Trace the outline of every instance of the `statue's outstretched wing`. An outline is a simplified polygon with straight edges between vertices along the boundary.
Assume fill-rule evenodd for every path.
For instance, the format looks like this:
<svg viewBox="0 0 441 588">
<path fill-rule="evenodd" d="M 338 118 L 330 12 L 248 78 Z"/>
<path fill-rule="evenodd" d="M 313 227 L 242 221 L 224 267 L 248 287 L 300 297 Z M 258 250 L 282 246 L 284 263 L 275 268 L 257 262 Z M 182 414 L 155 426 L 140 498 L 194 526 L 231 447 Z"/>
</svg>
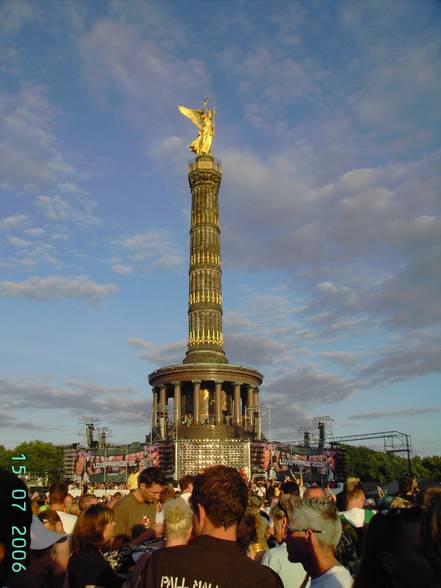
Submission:
<svg viewBox="0 0 441 588">
<path fill-rule="evenodd" d="M 178 106 L 179 111 L 188 118 L 196 125 L 199 130 L 202 130 L 204 126 L 204 122 L 202 117 L 203 111 L 190 109 L 186 107 L 182 106 Z"/>
</svg>

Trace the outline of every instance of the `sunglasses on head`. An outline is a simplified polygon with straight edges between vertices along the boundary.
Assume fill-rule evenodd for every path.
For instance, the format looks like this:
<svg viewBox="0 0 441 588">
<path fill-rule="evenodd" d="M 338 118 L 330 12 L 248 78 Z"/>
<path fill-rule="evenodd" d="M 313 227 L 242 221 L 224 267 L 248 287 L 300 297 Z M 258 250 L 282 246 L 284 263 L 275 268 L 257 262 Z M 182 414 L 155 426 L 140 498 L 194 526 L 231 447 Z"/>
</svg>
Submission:
<svg viewBox="0 0 441 588">
<path fill-rule="evenodd" d="M 287 531 L 288 533 L 299 532 L 305 532 L 310 531 L 314 533 L 323 533 L 323 531 L 310 528 L 295 528 L 288 525 L 287 527 Z"/>
</svg>

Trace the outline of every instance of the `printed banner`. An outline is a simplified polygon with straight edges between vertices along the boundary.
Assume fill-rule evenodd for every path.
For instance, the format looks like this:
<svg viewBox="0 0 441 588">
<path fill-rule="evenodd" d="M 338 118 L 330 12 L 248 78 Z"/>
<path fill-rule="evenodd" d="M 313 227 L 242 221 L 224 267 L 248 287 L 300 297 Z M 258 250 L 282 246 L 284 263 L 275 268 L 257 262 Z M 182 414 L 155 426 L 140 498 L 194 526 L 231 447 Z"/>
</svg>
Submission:
<svg viewBox="0 0 441 588">
<path fill-rule="evenodd" d="M 329 479 L 333 481 L 336 464 L 335 455 L 335 451 L 331 450 L 320 450 L 312 447 L 308 448 L 295 446 L 287 444 L 275 442 L 271 443 L 255 442 L 252 445 L 252 470 L 254 474 L 264 473 L 266 476 L 278 477 L 284 473 L 289 474 L 296 472 L 300 472 L 304 473 L 313 471 L 322 475 L 326 475 Z"/>
<path fill-rule="evenodd" d="M 74 466 L 74 472 L 73 481 L 87 483 L 112 481 L 113 482 L 124 482 L 131 473 L 141 470 L 147 467 L 158 467 L 162 465 L 160 445 L 142 445 L 134 452 L 132 447 L 118 447 L 102 449 L 86 450 L 78 450 L 76 456 Z"/>
</svg>

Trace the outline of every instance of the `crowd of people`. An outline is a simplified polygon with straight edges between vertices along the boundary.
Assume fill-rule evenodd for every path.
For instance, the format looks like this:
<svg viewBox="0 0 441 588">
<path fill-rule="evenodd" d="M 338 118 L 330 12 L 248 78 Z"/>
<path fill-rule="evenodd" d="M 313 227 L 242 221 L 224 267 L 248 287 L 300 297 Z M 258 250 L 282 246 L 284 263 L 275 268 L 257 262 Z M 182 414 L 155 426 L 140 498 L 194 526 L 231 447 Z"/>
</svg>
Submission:
<svg viewBox="0 0 441 588">
<path fill-rule="evenodd" d="M 89 486 L 77 497 L 72 496 L 66 483 L 58 482 L 51 485 L 47 496 L 32 494 L 21 479 L 6 470 L 0 470 L 0 586 L 6 588 L 304 588 L 434 588 L 441 585 L 441 486 L 433 486 L 420 491 L 413 475 L 404 475 L 400 479 L 397 496 L 366 497 L 363 486 L 357 478 L 349 478 L 340 492 L 314 484 L 306 486 L 299 480 L 249 482 L 235 469 L 218 464 L 195 476 L 184 476 L 177 489 L 166 483 L 160 468 L 151 467 L 139 472 L 135 489 L 126 493 L 118 489 L 98 498 Z M 17 508 L 15 497 L 24 496 L 23 507 Z"/>
</svg>

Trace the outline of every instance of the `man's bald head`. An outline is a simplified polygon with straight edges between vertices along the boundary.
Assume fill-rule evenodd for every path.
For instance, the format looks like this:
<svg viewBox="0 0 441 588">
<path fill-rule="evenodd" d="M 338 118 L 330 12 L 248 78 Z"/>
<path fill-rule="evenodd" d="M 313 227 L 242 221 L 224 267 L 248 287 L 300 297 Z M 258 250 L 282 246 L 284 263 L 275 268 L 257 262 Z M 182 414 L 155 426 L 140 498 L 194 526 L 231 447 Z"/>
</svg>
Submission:
<svg viewBox="0 0 441 588">
<path fill-rule="evenodd" d="M 324 489 L 320 487 L 310 487 L 305 490 L 303 496 L 304 499 L 319 498 L 326 498 L 326 494 Z"/>
</svg>

